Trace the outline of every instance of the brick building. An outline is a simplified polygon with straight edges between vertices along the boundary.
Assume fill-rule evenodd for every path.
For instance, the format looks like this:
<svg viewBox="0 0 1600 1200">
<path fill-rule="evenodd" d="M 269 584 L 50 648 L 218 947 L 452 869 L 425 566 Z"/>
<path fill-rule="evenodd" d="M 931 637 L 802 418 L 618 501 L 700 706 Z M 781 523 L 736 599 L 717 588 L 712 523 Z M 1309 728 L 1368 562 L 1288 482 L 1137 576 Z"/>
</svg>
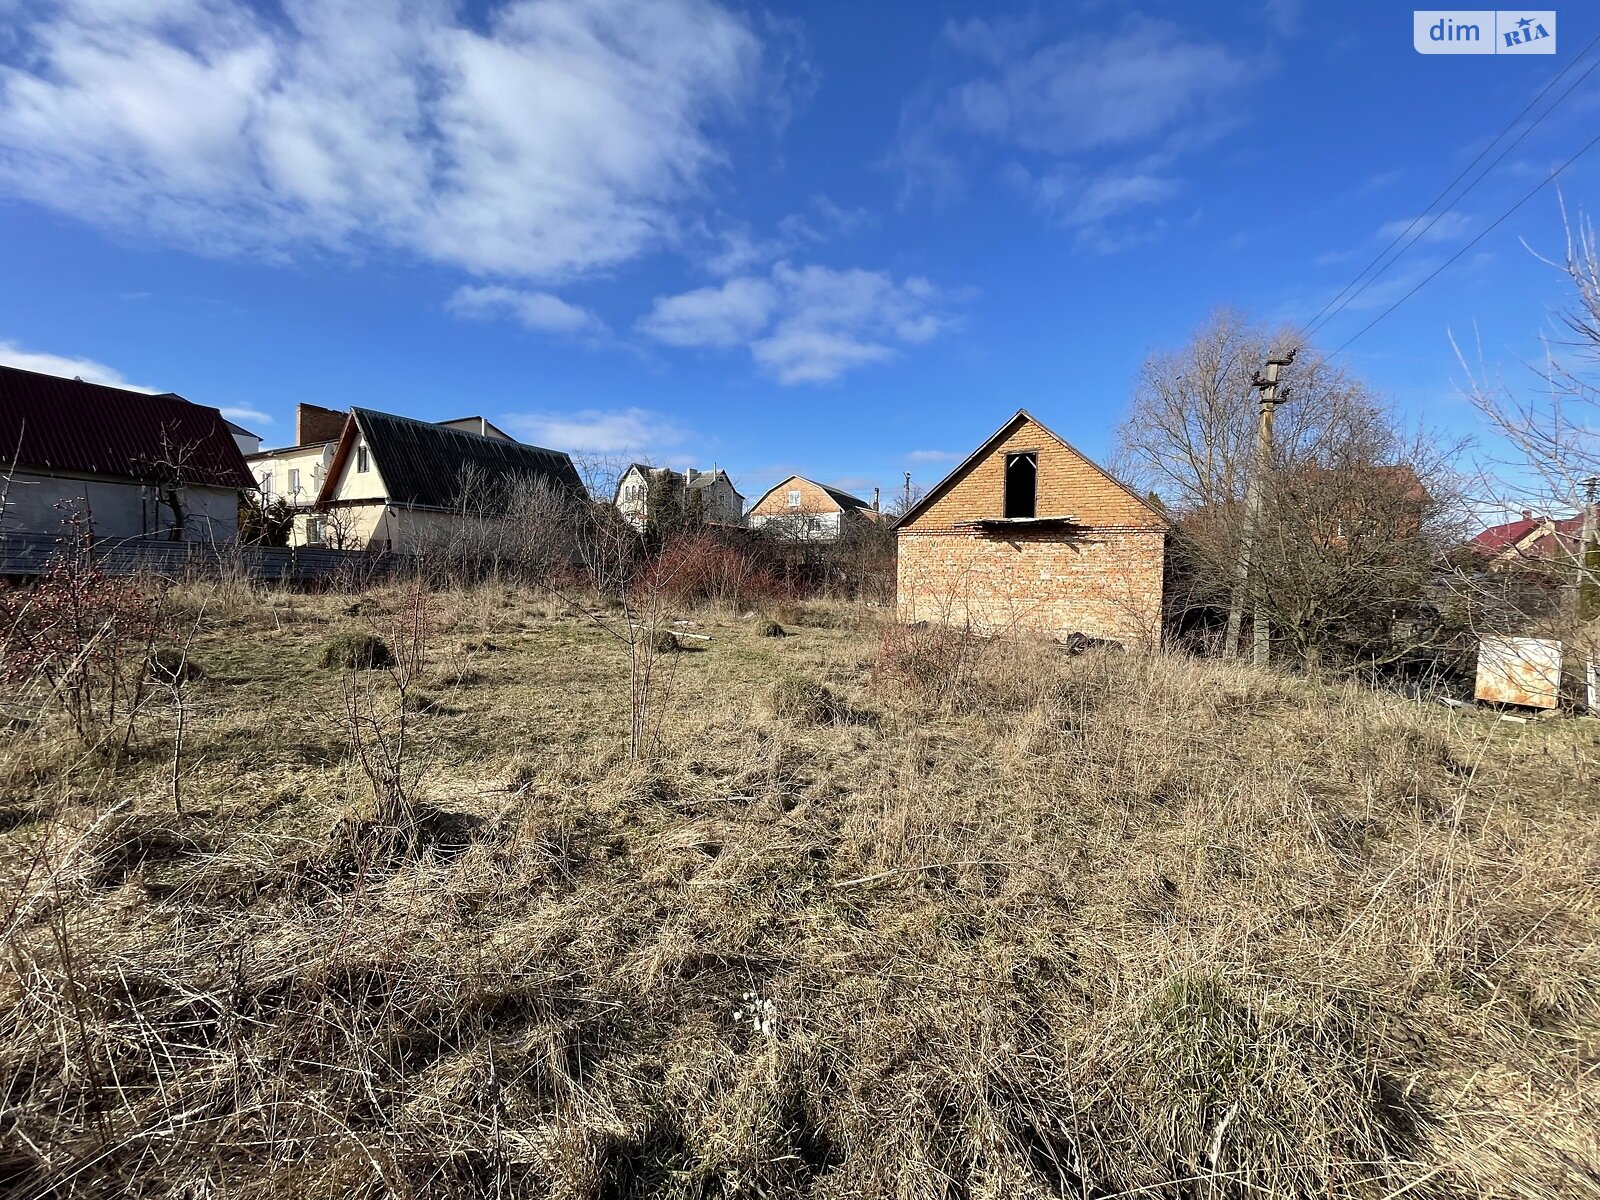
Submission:
<svg viewBox="0 0 1600 1200">
<path fill-rule="evenodd" d="M 992 632 L 1021 629 L 1061 638 L 1077 633 L 1133 645 L 1154 645 L 1159 639 L 1167 521 L 1155 508 L 1025 412 L 1021 410 L 896 522 L 898 612 L 904 621 L 926 620 Z"/>
<path fill-rule="evenodd" d="M 834 542 L 847 535 L 854 523 L 879 520 L 877 490 L 871 503 L 841 490 L 797 475 L 792 475 L 764 493 L 746 515 L 750 528 L 761 529 L 790 541 L 817 542 Z"/>
</svg>

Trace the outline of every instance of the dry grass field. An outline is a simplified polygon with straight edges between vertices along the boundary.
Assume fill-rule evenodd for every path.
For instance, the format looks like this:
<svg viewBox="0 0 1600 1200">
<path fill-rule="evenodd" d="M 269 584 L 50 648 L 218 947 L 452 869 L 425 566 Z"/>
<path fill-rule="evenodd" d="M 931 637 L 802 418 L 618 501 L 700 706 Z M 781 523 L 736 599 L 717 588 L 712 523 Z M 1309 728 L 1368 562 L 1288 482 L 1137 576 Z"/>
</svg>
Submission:
<svg viewBox="0 0 1600 1200">
<path fill-rule="evenodd" d="M 0 752 L 0 1191 L 15 1197 L 907 1197 L 1559 1197 L 1600 1195 L 1600 723 L 1573 719 L 1522 724 L 1214 663 L 893 632 L 869 611 L 833 604 L 759 615 L 690 611 L 684 650 L 657 660 L 660 742 L 630 761 L 627 647 L 559 598 L 491 586 L 430 597 L 422 669 L 405 696 L 408 836 L 375 835 L 373 785 L 353 752 L 349 700 L 390 733 L 400 718 L 388 673 L 317 666 L 321 646 L 340 631 L 392 632 L 408 602 L 402 589 L 315 596 L 190 585 L 176 591 L 205 677 L 187 685 L 180 816 L 171 799 L 173 710 L 157 695 L 128 753 L 83 748 L 37 694 L 11 694 Z M 762 636 L 773 614 L 791 636 Z"/>
</svg>

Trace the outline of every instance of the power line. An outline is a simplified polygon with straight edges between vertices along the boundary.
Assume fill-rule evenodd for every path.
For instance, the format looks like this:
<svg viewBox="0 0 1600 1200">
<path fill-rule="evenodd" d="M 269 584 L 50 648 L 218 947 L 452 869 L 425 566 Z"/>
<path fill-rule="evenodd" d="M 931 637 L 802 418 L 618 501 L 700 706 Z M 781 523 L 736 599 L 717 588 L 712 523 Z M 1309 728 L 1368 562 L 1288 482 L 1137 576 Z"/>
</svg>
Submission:
<svg viewBox="0 0 1600 1200">
<path fill-rule="evenodd" d="M 1317 328 L 1323 327 L 1374 283 L 1410 249 L 1457 203 L 1473 190 L 1486 176 L 1574 90 L 1600 66 L 1599 58 L 1589 68 L 1513 141 L 1445 208 L 1440 210 L 1406 245 L 1329 314 Z M 1307 336 L 1314 331 L 1307 329 Z"/>
<path fill-rule="evenodd" d="M 1600 142 L 1598 134 L 1527 193 L 1473 239 L 1461 247 L 1448 259 L 1329 355 L 1329 360 L 1344 351 L 1347 347 L 1408 300 L 1519 209 L 1524 204 L 1575 162 Z"/>
<path fill-rule="evenodd" d="M 1599 58 L 1562 93 L 1447 205 L 1431 218 L 1423 228 L 1369 278 L 1365 278 L 1455 187 L 1539 102 L 1564 77 L 1600 42 L 1598 35 L 1559 73 L 1487 144 L 1393 240 L 1302 327 L 1302 337 L 1308 338 L 1335 317 L 1402 257 L 1457 203 L 1473 190 L 1498 164 L 1600 66 Z"/>
</svg>

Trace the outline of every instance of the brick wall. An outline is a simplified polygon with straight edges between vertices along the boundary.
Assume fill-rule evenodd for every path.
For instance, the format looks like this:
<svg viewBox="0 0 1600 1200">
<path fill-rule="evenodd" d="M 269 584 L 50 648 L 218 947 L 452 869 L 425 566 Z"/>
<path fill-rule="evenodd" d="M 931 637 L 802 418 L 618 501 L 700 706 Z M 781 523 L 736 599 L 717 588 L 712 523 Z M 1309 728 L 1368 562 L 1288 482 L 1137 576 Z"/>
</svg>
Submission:
<svg viewBox="0 0 1600 1200">
<path fill-rule="evenodd" d="M 1088 460 L 1034 421 L 1022 419 L 991 451 L 947 483 L 928 508 L 901 528 L 918 531 L 952 527 L 958 521 L 1002 517 L 1006 454 L 1027 451 L 1038 452 L 1037 515 L 1041 517 L 1073 516 L 1086 525 L 1149 527 L 1162 525 L 1162 519 Z"/>
<path fill-rule="evenodd" d="M 1020 416 L 983 455 L 937 489 L 927 507 L 898 529 L 897 601 L 900 618 L 968 626 L 990 633 L 1022 628 L 1061 638 L 1075 632 L 1131 644 L 1153 644 L 1159 637 L 1166 524 L 1159 515 L 1072 448 L 1032 420 Z M 1037 517 L 1074 517 L 1071 528 L 1031 529 L 1024 525 L 977 530 L 964 523 L 1004 517 L 1005 455 L 1025 451 L 1037 452 Z"/>
<path fill-rule="evenodd" d="M 1061 638 L 1076 632 L 1132 645 L 1154 645 L 1159 637 L 1163 571 L 1164 533 L 1154 530 L 1086 531 L 1070 538 L 1054 532 L 1000 534 L 947 532 L 901 533 L 897 540 L 897 607 L 902 621 L 925 620 L 991 632 L 1026 630 Z"/>
<path fill-rule="evenodd" d="M 797 512 L 812 514 L 819 513 L 835 513 L 840 511 L 840 506 L 825 490 L 810 482 L 793 476 L 773 489 L 756 504 L 749 515 L 770 516 L 781 516 Z M 801 493 L 799 509 L 791 508 L 788 503 L 788 492 L 796 490 Z"/>
<path fill-rule="evenodd" d="M 347 415 L 345 411 L 336 411 L 300 401 L 296 408 L 296 445 L 305 445 L 313 443 L 336 440 L 340 437 Z"/>
</svg>

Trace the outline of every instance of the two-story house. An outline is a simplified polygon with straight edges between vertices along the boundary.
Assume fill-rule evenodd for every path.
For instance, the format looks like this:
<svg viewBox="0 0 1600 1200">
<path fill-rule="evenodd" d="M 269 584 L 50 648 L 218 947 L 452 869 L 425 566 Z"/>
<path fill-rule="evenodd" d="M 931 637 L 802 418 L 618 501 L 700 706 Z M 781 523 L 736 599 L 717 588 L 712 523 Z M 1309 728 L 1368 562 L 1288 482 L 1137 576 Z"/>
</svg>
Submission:
<svg viewBox="0 0 1600 1200">
<path fill-rule="evenodd" d="M 682 519 L 729 525 L 742 525 L 744 500 L 725 471 L 718 469 L 706 472 L 690 468 L 681 473 L 668 468 L 632 462 L 619 478 L 614 498 L 615 507 L 636 527 L 643 528 L 653 520 Z"/>
</svg>

